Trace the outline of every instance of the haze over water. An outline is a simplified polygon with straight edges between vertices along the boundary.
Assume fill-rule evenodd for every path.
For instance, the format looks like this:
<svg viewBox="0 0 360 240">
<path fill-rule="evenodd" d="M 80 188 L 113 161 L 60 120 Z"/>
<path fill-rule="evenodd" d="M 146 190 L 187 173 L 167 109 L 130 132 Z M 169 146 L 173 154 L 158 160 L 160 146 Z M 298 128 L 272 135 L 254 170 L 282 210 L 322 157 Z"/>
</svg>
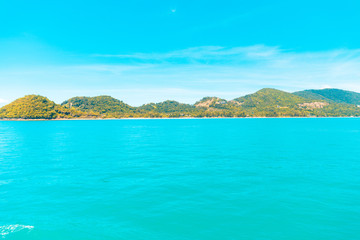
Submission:
<svg viewBox="0 0 360 240">
<path fill-rule="evenodd" d="M 358 239 L 360 226 L 360 118 L 329 118 L 325 119 L 181 119 L 74 121 L 46 121 L 20 122 L 0 121 L 0 239 L 54 240 L 59 239 L 157 239 L 196 240 L 223 239 L 265 239 L 269 240 L 326 239 Z"/>
</svg>

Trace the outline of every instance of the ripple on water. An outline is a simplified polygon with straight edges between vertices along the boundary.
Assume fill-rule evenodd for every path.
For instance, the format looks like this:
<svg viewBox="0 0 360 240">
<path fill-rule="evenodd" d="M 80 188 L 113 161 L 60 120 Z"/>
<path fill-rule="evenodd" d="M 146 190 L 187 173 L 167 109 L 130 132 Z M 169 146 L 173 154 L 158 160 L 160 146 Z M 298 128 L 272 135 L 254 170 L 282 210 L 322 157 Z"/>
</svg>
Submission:
<svg viewBox="0 0 360 240">
<path fill-rule="evenodd" d="M 21 231 L 25 230 L 30 231 L 34 228 L 34 226 L 26 225 L 14 224 L 12 225 L 6 225 L 0 226 L 0 234 L 1 238 L 5 238 L 7 235 Z"/>
</svg>

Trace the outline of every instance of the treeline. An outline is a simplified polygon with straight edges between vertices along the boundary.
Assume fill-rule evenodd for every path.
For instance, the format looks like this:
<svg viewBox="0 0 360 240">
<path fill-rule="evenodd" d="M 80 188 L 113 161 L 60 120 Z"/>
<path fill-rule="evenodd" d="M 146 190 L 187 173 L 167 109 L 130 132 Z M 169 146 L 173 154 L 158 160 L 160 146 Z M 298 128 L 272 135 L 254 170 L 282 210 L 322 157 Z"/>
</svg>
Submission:
<svg viewBox="0 0 360 240">
<path fill-rule="evenodd" d="M 230 101 L 215 97 L 206 97 L 202 99 L 194 104 L 186 104 L 168 100 L 163 102 L 146 104 L 139 107 L 133 107 L 119 100 L 109 96 L 85 97 L 75 97 L 68 100 L 59 105 L 45 97 L 37 95 L 29 95 L 16 100 L 0 109 L 0 119 L 61 119 L 84 118 L 189 118 L 236 117 L 329 117 L 352 116 L 360 116 L 360 93 L 345 91 L 337 89 L 315 90 L 309 90 L 302 92 L 290 93 L 274 89 L 262 89 L 255 93 L 240 97 Z"/>
<path fill-rule="evenodd" d="M 20 98 L 9 104 L 5 106 L 0 109 L 0 118 L 5 119 L 60 119 L 85 118 L 92 118 L 100 115 L 96 113 L 84 112 L 79 110 L 75 108 L 66 108 L 62 106 L 57 104 L 45 97 L 37 95 L 27 95 L 26 97 Z"/>
</svg>

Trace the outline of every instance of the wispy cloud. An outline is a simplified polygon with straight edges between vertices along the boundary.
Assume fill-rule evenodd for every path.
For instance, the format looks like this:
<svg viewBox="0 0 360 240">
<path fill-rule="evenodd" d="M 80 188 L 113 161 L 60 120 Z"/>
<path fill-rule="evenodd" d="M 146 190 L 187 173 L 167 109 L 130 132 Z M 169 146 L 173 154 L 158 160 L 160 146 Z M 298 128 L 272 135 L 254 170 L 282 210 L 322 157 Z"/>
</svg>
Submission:
<svg viewBox="0 0 360 240">
<path fill-rule="evenodd" d="M 137 60 L 160 61 L 182 60 L 197 61 L 202 62 L 208 60 L 221 61 L 225 60 L 229 63 L 236 62 L 240 60 L 258 59 L 267 58 L 277 55 L 279 52 L 279 47 L 270 47 L 262 45 L 253 45 L 255 46 L 241 47 L 227 48 L 219 46 L 209 46 L 197 47 L 174 51 L 163 53 L 146 53 L 124 54 L 94 54 L 95 57 L 117 58 Z"/>
<path fill-rule="evenodd" d="M 164 53 L 137 53 L 129 55 L 96 55 L 100 57 L 138 60 L 144 64 L 149 64 L 146 71 L 137 71 L 138 76 L 148 79 L 165 79 L 176 81 L 191 82 L 194 86 L 197 83 L 218 86 L 219 85 L 235 88 L 248 88 L 251 86 L 263 87 L 270 86 L 278 87 L 287 90 L 292 90 L 310 88 L 320 88 L 323 86 L 329 86 L 350 89 L 360 91 L 360 49 L 338 49 L 329 51 L 315 52 L 294 52 L 290 50 L 285 50 L 275 46 L 254 45 L 254 46 L 229 48 L 214 46 L 198 47 Z"/>
<path fill-rule="evenodd" d="M 91 95 L 108 94 L 135 105 L 140 105 L 147 102 L 155 102 L 170 99 L 191 103 L 204 96 L 213 95 L 228 99 L 232 99 L 257 90 L 264 87 L 272 87 L 288 91 L 293 91 L 311 88 L 321 88 L 328 87 L 341 88 L 360 92 L 360 49 L 340 49 L 318 52 L 297 52 L 274 46 L 256 45 L 254 46 L 229 48 L 218 46 L 206 46 L 161 53 L 107 54 L 97 54 L 93 63 L 70 65 L 56 65 L 25 68 L 0 68 L 0 82 L 3 86 L 0 90 L 0 97 L 12 99 L 9 94 L 21 94 L 36 93 L 46 95 L 59 101 L 75 95 Z"/>
</svg>

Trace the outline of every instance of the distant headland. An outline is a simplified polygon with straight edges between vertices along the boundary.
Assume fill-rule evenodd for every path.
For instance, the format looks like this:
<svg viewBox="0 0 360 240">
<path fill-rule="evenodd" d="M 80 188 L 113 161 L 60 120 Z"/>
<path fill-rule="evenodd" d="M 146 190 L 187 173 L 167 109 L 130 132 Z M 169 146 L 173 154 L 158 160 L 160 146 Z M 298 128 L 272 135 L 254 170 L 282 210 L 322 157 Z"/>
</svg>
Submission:
<svg viewBox="0 0 360 240">
<path fill-rule="evenodd" d="M 201 118 L 205 117 L 209 118 L 214 117 L 341 117 L 360 116 L 360 93 L 338 89 L 307 90 L 291 93 L 275 89 L 265 88 L 254 93 L 228 101 L 217 97 L 206 97 L 202 99 L 194 104 L 185 104 L 170 100 L 158 103 L 153 103 L 145 104 L 139 107 L 133 107 L 121 101 L 110 96 L 84 97 L 75 97 L 67 100 L 61 104 L 57 104 L 45 97 L 37 95 L 28 95 L 18 99 L 0 109 L 0 119 L 7 119 L 11 120 L 22 119 L 26 120 L 43 119 L 97 119 L 120 118 Z"/>
</svg>

